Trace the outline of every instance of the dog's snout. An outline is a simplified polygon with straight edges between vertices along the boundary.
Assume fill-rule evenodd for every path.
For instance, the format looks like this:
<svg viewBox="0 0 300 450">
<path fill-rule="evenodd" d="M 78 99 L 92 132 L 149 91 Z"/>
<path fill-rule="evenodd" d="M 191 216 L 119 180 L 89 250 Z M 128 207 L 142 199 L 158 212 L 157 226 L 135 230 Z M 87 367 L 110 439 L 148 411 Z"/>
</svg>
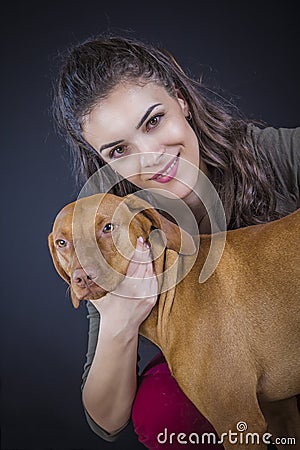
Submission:
<svg viewBox="0 0 300 450">
<path fill-rule="evenodd" d="M 82 268 L 78 268 L 74 270 L 73 275 L 73 282 L 80 287 L 85 287 L 92 284 L 95 277 L 95 275 L 90 271 L 89 270 L 87 274 Z"/>
</svg>

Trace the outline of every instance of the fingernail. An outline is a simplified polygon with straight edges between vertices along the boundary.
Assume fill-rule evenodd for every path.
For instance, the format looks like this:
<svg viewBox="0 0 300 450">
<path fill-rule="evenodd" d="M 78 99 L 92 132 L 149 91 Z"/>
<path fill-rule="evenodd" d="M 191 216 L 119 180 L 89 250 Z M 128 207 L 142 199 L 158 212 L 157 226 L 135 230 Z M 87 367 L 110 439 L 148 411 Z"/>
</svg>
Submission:
<svg viewBox="0 0 300 450">
<path fill-rule="evenodd" d="M 143 244 L 144 242 L 143 238 L 141 235 L 138 239 L 139 242 Z"/>
<path fill-rule="evenodd" d="M 150 247 L 149 243 L 145 242 L 145 247 L 148 249 L 150 249 Z"/>
</svg>

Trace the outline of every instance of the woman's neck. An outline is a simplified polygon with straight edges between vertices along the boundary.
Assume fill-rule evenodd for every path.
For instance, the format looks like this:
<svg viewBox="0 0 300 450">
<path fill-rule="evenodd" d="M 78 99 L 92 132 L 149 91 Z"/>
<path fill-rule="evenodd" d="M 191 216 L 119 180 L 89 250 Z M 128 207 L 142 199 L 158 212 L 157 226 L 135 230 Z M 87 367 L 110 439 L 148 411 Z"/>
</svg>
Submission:
<svg viewBox="0 0 300 450">
<path fill-rule="evenodd" d="M 199 231 L 202 234 L 211 233 L 210 222 L 208 215 L 207 208 L 211 208 L 213 201 L 213 191 L 214 189 L 209 177 L 209 172 L 206 164 L 202 161 L 200 164 L 200 170 L 198 176 L 197 182 L 192 191 L 183 199 L 192 212 L 196 220 L 198 225 Z"/>
<path fill-rule="evenodd" d="M 207 166 L 201 164 L 201 169 L 199 172 L 197 183 L 187 196 L 181 199 L 179 198 L 172 198 L 163 196 L 157 193 L 153 196 L 156 198 L 157 203 L 156 207 L 168 213 L 180 227 L 184 229 L 191 234 L 208 234 L 211 232 L 210 221 L 207 210 L 213 207 L 214 188 L 209 180 Z"/>
</svg>

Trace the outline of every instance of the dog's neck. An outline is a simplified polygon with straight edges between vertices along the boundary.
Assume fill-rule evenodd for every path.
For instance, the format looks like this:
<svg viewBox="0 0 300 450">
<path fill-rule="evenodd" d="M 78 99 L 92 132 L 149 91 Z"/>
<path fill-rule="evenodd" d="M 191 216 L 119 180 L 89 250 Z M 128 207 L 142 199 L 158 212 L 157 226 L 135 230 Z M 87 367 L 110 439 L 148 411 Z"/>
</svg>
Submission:
<svg viewBox="0 0 300 450">
<path fill-rule="evenodd" d="M 150 314 L 144 322 L 140 325 L 139 333 L 147 338 L 161 348 L 163 352 L 167 349 L 169 338 L 168 332 L 172 318 L 172 314 L 176 314 L 177 306 L 174 306 L 178 299 L 175 299 L 176 295 L 176 289 L 180 283 L 182 290 L 184 284 L 189 282 L 190 275 L 196 274 L 191 268 L 191 266 L 197 265 L 196 277 L 198 277 L 208 254 L 210 243 L 208 235 L 200 247 L 198 254 L 196 256 L 181 256 L 173 250 L 166 248 L 165 250 L 154 263 L 155 270 L 156 274 L 162 274 L 158 277 L 159 289 L 159 293 L 157 301 Z"/>
<path fill-rule="evenodd" d="M 182 257 L 178 255 L 178 253 L 167 248 L 155 263 L 156 272 L 158 269 L 161 275 L 158 277 L 159 293 L 157 301 L 150 314 L 146 320 L 140 325 L 139 333 L 153 342 L 161 348 L 165 346 L 166 333 L 165 324 L 171 313 L 179 275 L 182 270 L 183 261 Z"/>
</svg>

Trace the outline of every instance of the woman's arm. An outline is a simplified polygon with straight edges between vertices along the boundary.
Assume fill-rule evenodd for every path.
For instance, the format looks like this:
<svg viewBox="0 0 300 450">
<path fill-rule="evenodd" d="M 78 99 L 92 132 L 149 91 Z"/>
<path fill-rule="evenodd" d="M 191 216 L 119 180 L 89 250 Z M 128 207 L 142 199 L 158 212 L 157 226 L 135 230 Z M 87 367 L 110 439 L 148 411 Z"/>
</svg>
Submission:
<svg viewBox="0 0 300 450">
<path fill-rule="evenodd" d="M 109 433 L 113 433 L 126 425 L 130 418 L 131 408 L 134 398 L 136 390 L 136 378 L 137 348 L 138 334 L 127 330 L 116 333 L 114 324 L 109 322 L 109 316 L 105 319 L 101 318 L 101 323 L 94 357 L 83 390 L 82 396 L 84 405 L 89 415 L 98 425 Z"/>
<path fill-rule="evenodd" d="M 149 249 L 143 244 L 138 241 L 135 254 L 128 268 L 127 275 L 114 293 L 110 293 L 98 300 L 91 302 L 100 314 L 101 318 L 94 354 L 88 354 L 88 358 L 92 360 L 83 389 L 83 402 L 88 414 L 97 425 L 101 428 L 99 434 L 105 438 L 109 438 L 109 434 L 114 434 L 125 426 L 129 420 L 136 389 L 136 374 L 138 331 L 140 325 L 150 313 L 157 299 L 157 281 L 154 273 Z M 98 330 L 92 330 L 93 339 Z"/>
</svg>

